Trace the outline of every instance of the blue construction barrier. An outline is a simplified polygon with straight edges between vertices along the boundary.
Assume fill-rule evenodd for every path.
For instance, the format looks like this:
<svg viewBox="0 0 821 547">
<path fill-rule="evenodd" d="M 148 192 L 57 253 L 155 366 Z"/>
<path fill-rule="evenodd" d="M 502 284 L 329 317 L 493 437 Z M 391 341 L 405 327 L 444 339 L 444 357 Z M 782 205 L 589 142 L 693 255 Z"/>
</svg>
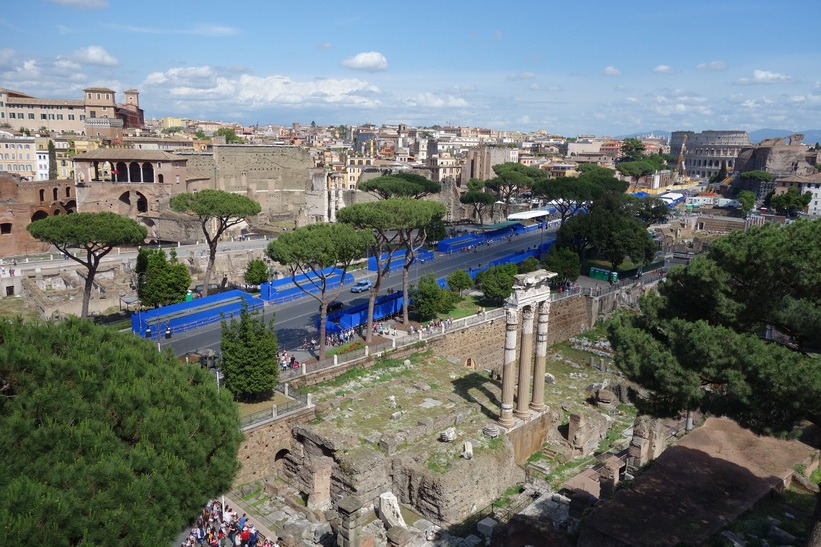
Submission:
<svg viewBox="0 0 821 547">
<path fill-rule="evenodd" d="M 466 247 L 484 242 L 485 240 L 482 234 L 468 234 L 440 241 L 437 246 L 437 252 L 450 253 L 462 250 Z"/>
<path fill-rule="evenodd" d="M 156 339 L 220 321 L 223 317 L 227 318 L 239 313 L 243 306 L 247 305 L 250 311 L 262 309 L 265 304 L 262 300 L 247 293 L 237 290 L 226 292 L 151 310 L 134 312 L 131 317 L 132 331 L 144 338 Z"/>
<path fill-rule="evenodd" d="M 368 303 L 364 303 L 344 311 L 336 312 L 327 316 L 326 328 L 326 332 L 331 333 L 339 332 L 343 329 L 355 328 L 359 326 L 367 323 Z M 403 303 L 403 291 L 376 298 L 374 309 L 374 321 L 401 312 Z M 320 320 L 316 319 L 316 328 L 319 329 Z"/>
<path fill-rule="evenodd" d="M 311 279 L 319 285 L 319 274 L 309 273 L 266 282 L 260 285 L 260 297 L 274 304 L 279 304 L 303 297 L 310 293 L 321 293 L 321 286 L 314 286 Z M 322 271 L 326 279 L 326 290 L 335 289 L 341 284 L 345 285 L 354 283 L 354 277 L 348 273 L 342 278 L 342 271 L 332 267 Z M 308 293 L 297 285 L 298 284 L 307 289 Z"/>
<path fill-rule="evenodd" d="M 394 251 L 391 256 L 391 263 L 388 271 L 395 271 L 403 268 L 407 249 L 399 249 L 401 250 Z M 430 251 L 422 249 L 416 250 L 414 262 L 418 261 L 422 263 L 435 259 L 434 253 Z M 369 257 L 368 262 L 368 267 L 369 271 L 377 271 L 378 266 L 376 257 Z M 388 257 L 388 253 L 384 253 L 381 257 L 381 261 L 386 261 Z"/>
</svg>

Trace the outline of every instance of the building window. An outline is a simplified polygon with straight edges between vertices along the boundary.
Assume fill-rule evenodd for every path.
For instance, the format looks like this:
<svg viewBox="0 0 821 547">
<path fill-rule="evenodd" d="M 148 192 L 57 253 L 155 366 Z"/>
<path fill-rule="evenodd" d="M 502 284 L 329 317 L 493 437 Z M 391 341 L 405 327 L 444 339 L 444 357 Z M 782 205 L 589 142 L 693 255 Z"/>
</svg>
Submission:
<svg viewBox="0 0 821 547">
<path fill-rule="evenodd" d="M 57 120 L 63 120 L 63 115 L 61 114 L 57 114 Z"/>
<path fill-rule="evenodd" d="M 11 234 L 12 230 L 12 224 L 10 223 L 3 223 L 1 224 L 0 225 L 0 234 Z"/>
<path fill-rule="evenodd" d="M 10 113 L 9 114 L 10 119 L 15 119 L 16 114 L 12 112 Z"/>
<path fill-rule="evenodd" d="M 29 113 L 28 115 L 28 119 L 33 120 L 35 119 L 35 117 L 34 113 Z"/>
<path fill-rule="evenodd" d="M 101 98 L 101 94 L 99 93 L 98 94 L 97 92 L 96 97 L 98 100 Z"/>
<path fill-rule="evenodd" d="M 69 114 L 68 116 L 68 120 L 70 121 L 74 121 L 75 120 L 75 116 L 73 114 Z"/>
<path fill-rule="evenodd" d="M 55 115 L 54 114 L 50 114 L 48 115 L 50 120 L 54 120 L 55 119 Z"/>
<path fill-rule="evenodd" d="M 47 114 L 43 113 L 42 115 L 41 113 L 41 120 L 47 120 L 48 118 L 47 119 Z"/>
<path fill-rule="evenodd" d="M 80 121 L 82 121 L 86 119 L 86 116 L 81 114 L 80 117 Z"/>
</svg>

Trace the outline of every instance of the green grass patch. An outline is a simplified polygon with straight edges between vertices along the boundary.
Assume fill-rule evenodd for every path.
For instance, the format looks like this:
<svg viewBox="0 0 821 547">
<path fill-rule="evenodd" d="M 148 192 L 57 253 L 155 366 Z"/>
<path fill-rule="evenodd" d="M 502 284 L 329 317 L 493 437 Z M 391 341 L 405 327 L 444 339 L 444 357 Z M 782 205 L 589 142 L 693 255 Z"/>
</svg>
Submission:
<svg viewBox="0 0 821 547">
<path fill-rule="evenodd" d="M 809 478 L 812 483 L 817 484 L 821 483 L 821 468 L 819 468 L 812 472 L 812 473 Z"/>
<path fill-rule="evenodd" d="M 253 483 L 257 488 L 252 493 L 246 496 L 241 496 L 242 501 L 249 501 L 257 497 L 263 490 L 263 485 L 258 480 Z"/>
<path fill-rule="evenodd" d="M 503 448 L 504 446 L 504 442 L 502 438 L 500 437 L 496 437 L 498 438 L 491 439 L 489 442 L 489 448 L 492 450 L 498 450 Z"/>
<path fill-rule="evenodd" d="M 443 473 L 447 471 L 451 468 L 451 464 L 450 459 L 447 454 L 436 452 L 438 453 L 431 454 L 426 463 L 427 468 L 439 473 Z"/>
</svg>

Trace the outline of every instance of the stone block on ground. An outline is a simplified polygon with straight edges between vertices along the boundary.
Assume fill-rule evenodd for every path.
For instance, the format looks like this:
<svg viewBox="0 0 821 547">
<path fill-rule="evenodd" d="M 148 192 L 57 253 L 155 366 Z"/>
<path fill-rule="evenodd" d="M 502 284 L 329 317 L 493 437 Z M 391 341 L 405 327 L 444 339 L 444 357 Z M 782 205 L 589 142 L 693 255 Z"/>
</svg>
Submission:
<svg viewBox="0 0 821 547">
<path fill-rule="evenodd" d="M 445 442 L 453 442 L 456 438 L 456 431 L 454 427 L 450 427 L 440 433 L 439 440 Z"/>
<path fill-rule="evenodd" d="M 545 384 L 548 385 L 553 385 L 556 383 L 556 379 L 554 375 L 550 373 L 545 373 Z"/>
<path fill-rule="evenodd" d="M 490 517 L 486 517 L 477 523 L 477 531 L 486 537 L 491 537 L 494 529 L 498 523 Z"/>
<path fill-rule="evenodd" d="M 384 524 L 386 529 L 390 530 L 393 527 L 397 527 L 406 528 L 406 524 L 401 514 L 398 501 L 395 495 L 391 492 L 385 492 L 379 496 L 379 515 L 380 519 Z"/>
<path fill-rule="evenodd" d="M 424 533 L 429 529 L 435 526 L 433 523 L 425 519 L 419 519 L 413 523 L 413 527 L 418 529 Z"/>
<path fill-rule="evenodd" d="M 482 539 L 475 535 L 470 535 L 463 539 L 462 545 L 469 547 L 475 547 L 485 542 Z"/>
<path fill-rule="evenodd" d="M 330 524 L 326 523 L 322 523 L 314 527 L 313 534 L 313 539 L 312 537 L 314 543 L 322 543 L 333 535 L 333 531 Z"/>
</svg>

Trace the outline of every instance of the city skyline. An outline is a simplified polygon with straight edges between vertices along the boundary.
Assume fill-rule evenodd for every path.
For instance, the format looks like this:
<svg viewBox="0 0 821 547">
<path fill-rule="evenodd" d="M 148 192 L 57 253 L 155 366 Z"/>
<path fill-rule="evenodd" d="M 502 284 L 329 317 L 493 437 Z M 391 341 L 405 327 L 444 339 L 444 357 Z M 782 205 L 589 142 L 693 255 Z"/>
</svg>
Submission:
<svg viewBox="0 0 821 547">
<path fill-rule="evenodd" d="M 135 5 L 110 0 L 41 0 L 10 5 L 0 19 L 6 31 L 5 47 L 0 48 L 0 86 L 42 97 L 80 98 L 83 87 L 108 87 L 118 92 L 135 87 L 148 117 L 172 116 L 266 124 L 358 124 L 461 125 L 525 131 L 544 130 L 569 136 L 581 134 L 618 135 L 654 130 L 762 129 L 806 130 L 821 122 L 821 83 L 811 71 L 821 62 L 821 52 L 760 37 L 763 28 L 789 28 L 814 6 L 808 2 L 709 2 L 698 0 L 673 7 L 642 1 L 624 5 L 593 1 L 581 9 L 568 3 L 506 8 L 491 3 L 449 4 L 421 1 L 402 13 L 372 2 L 346 7 L 325 1 L 283 6 L 276 3 L 247 2 L 235 11 L 209 0 L 195 4 L 148 1 Z M 38 21 L 37 36 L 32 39 L 31 21 Z"/>
</svg>

